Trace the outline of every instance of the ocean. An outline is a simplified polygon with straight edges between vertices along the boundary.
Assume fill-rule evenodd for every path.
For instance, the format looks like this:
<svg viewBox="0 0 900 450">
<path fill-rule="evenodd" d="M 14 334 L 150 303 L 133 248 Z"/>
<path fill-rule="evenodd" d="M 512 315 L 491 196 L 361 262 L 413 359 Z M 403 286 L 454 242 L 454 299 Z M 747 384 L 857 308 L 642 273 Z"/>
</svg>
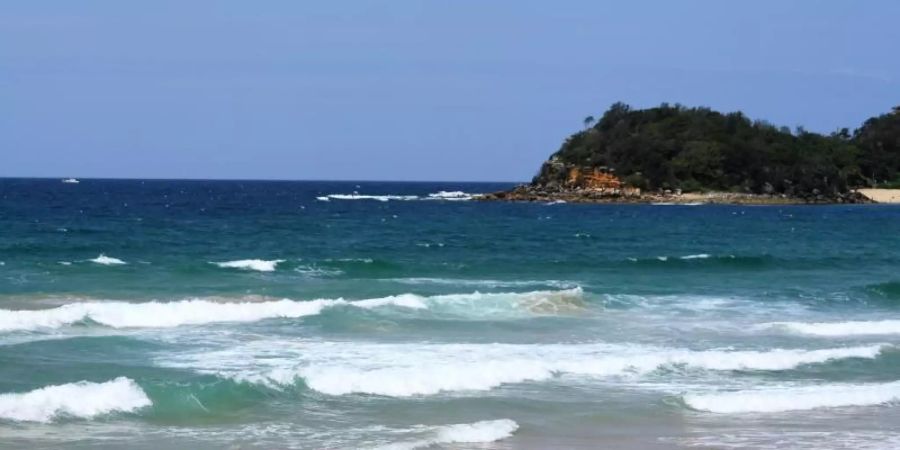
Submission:
<svg viewBox="0 0 900 450">
<path fill-rule="evenodd" d="M 470 195 L 512 187 L 507 183 L 438 183 L 219 181 L 0 179 L 0 448 L 149 449 L 410 449 L 419 448 L 538 449 L 563 448 L 673 449 L 900 449 L 900 207 L 884 205 L 782 206 L 684 206 L 472 202 Z"/>
</svg>

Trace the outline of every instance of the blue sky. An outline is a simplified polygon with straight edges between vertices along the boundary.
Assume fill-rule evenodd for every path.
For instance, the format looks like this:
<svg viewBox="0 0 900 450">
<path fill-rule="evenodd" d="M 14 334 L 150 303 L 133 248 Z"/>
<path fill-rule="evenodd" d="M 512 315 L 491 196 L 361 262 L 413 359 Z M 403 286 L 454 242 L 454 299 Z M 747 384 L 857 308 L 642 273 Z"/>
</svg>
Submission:
<svg viewBox="0 0 900 450">
<path fill-rule="evenodd" d="M 512 1 L 154 1 L 150 2 L 5 0 L 0 11 L 0 176 L 45 176 L 187 178 L 447 180 L 527 180 L 587 114 L 598 115 L 616 100 L 642 107 L 668 102 L 744 111 L 750 116 L 821 132 L 853 126 L 900 103 L 900 2 L 894 1 Z"/>
</svg>

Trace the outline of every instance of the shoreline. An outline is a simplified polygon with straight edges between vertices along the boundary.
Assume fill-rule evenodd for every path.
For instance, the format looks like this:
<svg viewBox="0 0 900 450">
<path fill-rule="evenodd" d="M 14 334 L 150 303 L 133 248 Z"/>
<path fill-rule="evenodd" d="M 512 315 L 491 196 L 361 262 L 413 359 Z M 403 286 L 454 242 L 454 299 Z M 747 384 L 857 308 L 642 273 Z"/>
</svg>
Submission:
<svg viewBox="0 0 900 450">
<path fill-rule="evenodd" d="M 510 190 L 483 194 L 472 199 L 479 201 L 530 202 L 553 203 L 622 204 L 681 205 L 702 205 L 709 204 L 732 205 L 826 205 L 849 204 L 900 204 L 900 189 L 859 189 L 834 197 L 826 197 L 819 195 L 815 197 L 797 197 L 774 194 L 757 194 L 726 192 L 684 193 L 663 193 L 643 194 L 627 196 L 623 195 L 610 195 L 603 192 L 585 189 L 552 191 L 540 190 L 527 185 L 523 185 Z"/>
</svg>

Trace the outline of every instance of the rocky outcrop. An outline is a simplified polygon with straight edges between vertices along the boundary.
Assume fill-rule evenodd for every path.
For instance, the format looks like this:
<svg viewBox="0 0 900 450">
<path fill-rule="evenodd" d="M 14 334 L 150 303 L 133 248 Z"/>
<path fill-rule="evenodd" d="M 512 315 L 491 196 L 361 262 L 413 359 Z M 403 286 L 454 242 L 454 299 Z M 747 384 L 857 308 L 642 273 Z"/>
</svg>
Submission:
<svg viewBox="0 0 900 450">
<path fill-rule="evenodd" d="M 826 195 L 815 190 L 805 195 L 794 196 L 770 192 L 761 194 L 729 192 L 684 193 L 679 190 L 663 190 L 651 192 L 642 192 L 639 188 L 628 185 L 617 177 L 614 170 L 604 167 L 594 167 L 576 166 L 552 159 L 545 162 L 530 184 L 521 185 L 510 190 L 481 195 L 476 199 L 488 201 L 505 201 L 591 203 L 636 203 L 691 204 L 709 203 L 718 204 L 811 204 L 850 203 L 871 203 L 870 199 L 855 191 Z"/>
</svg>

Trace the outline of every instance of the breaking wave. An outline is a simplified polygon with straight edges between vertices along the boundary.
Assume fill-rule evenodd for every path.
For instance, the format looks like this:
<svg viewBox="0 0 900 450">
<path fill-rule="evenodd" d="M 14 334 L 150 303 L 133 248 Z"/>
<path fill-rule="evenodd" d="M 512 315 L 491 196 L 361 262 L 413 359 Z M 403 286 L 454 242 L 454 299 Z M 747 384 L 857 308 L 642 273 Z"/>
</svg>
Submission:
<svg viewBox="0 0 900 450">
<path fill-rule="evenodd" d="M 428 194 L 428 199 L 436 200 L 459 201 L 463 201 L 470 200 L 480 194 L 472 194 L 460 191 L 438 191 L 440 192 Z"/>
<path fill-rule="evenodd" d="M 120 377 L 113 380 L 101 383 L 94 383 L 85 381 L 60 385 L 48 386 L 24 393 L 16 393 L 0 394 L 0 418 L 15 421 L 41 422 L 45 423 L 61 417 L 88 418 L 115 412 L 130 412 L 153 404 L 145 393 L 132 379 Z"/>
<path fill-rule="evenodd" d="M 367 309 L 392 306 L 415 310 L 425 310 L 453 317 L 480 318 L 513 318 L 538 314 L 556 314 L 577 312 L 583 308 L 581 288 L 555 291 L 535 291 L 522 293 L 464 294 L 442 295 L 427 297 L 411 294 L 352 301 L 341 299 L 319 299 L 306 301 L 284 300 L 254 301 L 229 301 L 197 299 L 163 302 L 156 301 L 139 303 L 116 301 L 91 301 L 66 304 L 52 309 L 30 310 L 16 310 L 0 309 L 0 332 L 37 330 L 44 328 L 57 328 L 85 321 L 115 328 L 161 328 L 224 322 L 250 322 L 275 318 L 296 318 L 320 314 L 326 308 L 345 306 Z"/>
<path fill-rule="evenodd" d="M 386 278 L 381 280 L 384 281 L 412 285 L 438 285 L 461 286 L 468 286 L 490 288 L 503 288 L 526 287 L 530 286 L 535 287 L 541 287 L 543 286 L 561 289 L 573 289 L 578 287 L 577 283 L 572 281 L 558 280 L 507 280 L 485 279 L 446 278 L 432 277 L 408 277 L 406 278 Z"/>
<path fill-rule="evenodd" d="M 871 335 L 883 335 L 900 334 L 900 320 L 882 320 L 878 321 L 856 321 L 834 322 L 774 322 L 761 324 L 756 328 L 761 329 L 781 330 L 793 333 L 825 337 Z"/>
<path fill-rule="evenodd" d="M 239 260 L 220 262 L 212 262 L 210 263 L 222 268 L 230 268 L 246 270 L 251 270 L 265 272 L 270 272 L 275 271 L 277 265 L 285 261 L 281 259 L 273 260 L 249 259 L 244 260 Z"/>
<path fill-rule="evenodd" d="M 244 382 L 257 383 L 273 387 L 290 386 L 299 381 L 314 390 L 328 395 L 368 394 L 403 397 L 458 391 L 486 391 L 505 384 L 547 380 L 566 375 L 595 377 L 642 376 L 658 370 L 757 371 L 778 371 L 849 358 L 875 359 L 889 345 L 877 345 L 813 350 L 795 349 L 778 349 L 767 351 L 692 350 L 621 344 L 549 344 L 545 345 L 503 344 L 375 344 L 357 343 L 268 341 L 251 343 L 215 352 L 184 354 L 159 362 L 164 366 L 195 370 Z"/>
<path fill-rule="evenodd" d="M 342 305 L 369 308 L 391 305 L 409 308 L 426 308 L 421 298 L 413 295 L 396 296 L 356 301 L 346 301 L 342 299 L 324 299 L 305 301 L 284 300 L 256 302 L 219 302 L 201 299 L 164 302 L 133 303 L 116 301 L 71 303 L 53 309 L 37 310 L 0 310 L 0 331 L 33 330 L 43 328 L 56 328 L 88 320 L 114 328 L 161 328 L 222 322 L 249 322 L 272 318 L 295 318 L 319 314 L 324 308 Z"/>
<path fill-rule="evenodd" d="M 342 200 L 368 200 L 384 202 L 393 201 L 406 201 L 429 200 L 452 201 L 465 201 L 470 200 L 480 194 L 473 194 L 460 191 L 440 191 L 435 193 L 431 193 L 426 196 L 412 195 L 378 195 L 360 194 L 355 192 L 351 194 L 331 194 L 315 197 L 319 201 Z"/>
<path fill-rule="evenodd" d="M 95 258 L 88 260 L 88 261 L 103 265 L 123 265 L 128 263 L 120 259 L 112 257 L 107 256 L 103 254 L 101 254 Z"/>
<path fill-rule="evenodd" d="M 372 200 L 384 202 L 393 200 L 400 201 L 407 201 L 420 199 L 415 195 L 366 195 L 353 193 L 355 194 L 330 194 L 323 196 L 316 197 L 319 201 L 342 200 Z"/>
<path fill-rule="evenodd" d="M 438 445 L 469 443 L 488 443 L 498 441 L 512 436 L 520 426 L 514 421 L 509 419 L 500 419 L 459 424 L 436 426 L 427 426 L 421 425 L 415 428 L 424 430 L 428 436 L 418 440 L 396 443 L 377 447 L 377 450 L 411 450 L 430 447 Z"/>
<path fill-rule="evenodd" d="M 768 413 L 826 408 L 861 406 L 871 406 L 900 401 L 900 382 L 877 384 L 830 384 L 826 385 L 756 389 L 710 394 L 687 394 L 682 397 L 686 405 L 693 409 L 718 413 Z"/>
</svg>

